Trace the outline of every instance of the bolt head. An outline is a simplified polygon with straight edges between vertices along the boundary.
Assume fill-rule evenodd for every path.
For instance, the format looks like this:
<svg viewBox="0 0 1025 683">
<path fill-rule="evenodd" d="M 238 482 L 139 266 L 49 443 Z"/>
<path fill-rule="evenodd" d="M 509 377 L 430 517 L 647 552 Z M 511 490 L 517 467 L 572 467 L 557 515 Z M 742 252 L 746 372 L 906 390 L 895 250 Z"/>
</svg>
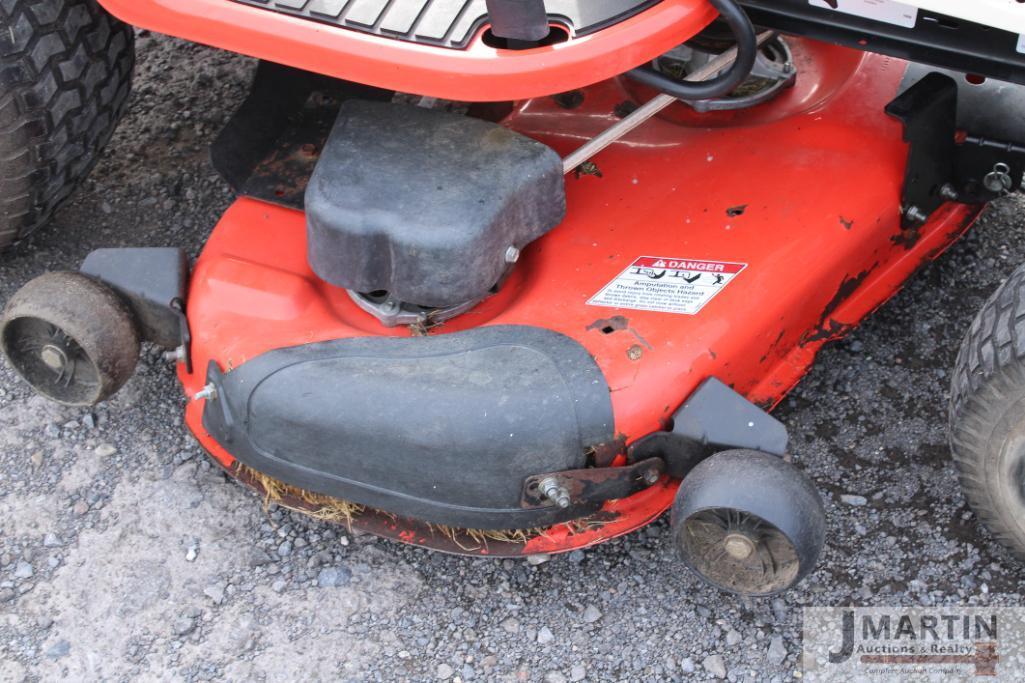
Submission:
<svg viewBox="0 0 1025 683">
<path fill-rule="evenodd" d="M 738 560 L 744 560 L 751 556 L 755 551 L 755 546 L 753 541 L 745 535 L 736 533 L 732 533 L 727 535 L 723 541 L 723 546 L 727 554 L 731 557 Z"/>
<path fill-rule="evenodd" d="M 505 261 L 510 264 L 517 262 L 520 256 L 520 250 L 514 246 L 509 246 L 505 253 Z"/>
<path fill-rule="evenodd" d="M 655 469 L 649 469 L 644 473 L 643 478 L 645 482 L 649 485 L 653 485 L 658 482 L 660 478 L 660 473 Z"/>
<path fill-rule="evenodd" d="M 65 353 L 58 347 L 47 343 L 40 352 L 40 358 L 46 366 L 54 370 L 60 370 L 65 367 L 67 360 Z"/>
</svg>

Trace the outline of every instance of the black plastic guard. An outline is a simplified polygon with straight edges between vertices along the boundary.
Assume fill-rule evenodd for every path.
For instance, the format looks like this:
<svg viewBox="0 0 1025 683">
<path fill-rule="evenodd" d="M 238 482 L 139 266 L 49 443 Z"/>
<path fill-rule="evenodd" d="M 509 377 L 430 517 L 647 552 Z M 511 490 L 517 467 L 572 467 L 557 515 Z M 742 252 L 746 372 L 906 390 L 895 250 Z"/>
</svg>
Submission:
<svg viewBox="0 0 1025 683">
<path fill-rule="evenodd" d="M 239 461 L 293 486 L 429 522 L 469 528 L 508 529 L 544 526 L 583 516 L 597 509 L 597 504 L 522 509 L 520 496 L 525 478 L 541 473 L 582 468 L 587 464 L 587 451 L 613 441 L 613 417 L 607 381 L 586 350 L 570 338 L 548 330 L 524 326 L 498 326 L 424 338 L 354 338 L 273 350 L 224 374 L 211 362 L 207 380 L 217 387 L 217 397 L 205 403 L 203 427 Z"/>
</svg>

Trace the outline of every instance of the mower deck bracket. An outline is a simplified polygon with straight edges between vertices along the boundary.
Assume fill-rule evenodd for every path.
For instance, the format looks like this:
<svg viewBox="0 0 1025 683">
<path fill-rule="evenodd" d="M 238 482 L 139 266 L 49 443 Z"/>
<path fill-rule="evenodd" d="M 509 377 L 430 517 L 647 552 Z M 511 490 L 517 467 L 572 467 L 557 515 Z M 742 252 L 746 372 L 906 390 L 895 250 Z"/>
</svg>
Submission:
<svg viewBox="0 0 1025 683">
<path fill-rule="evenodd" d="M 915 229 L 946 201 L 941 188 L 955 180 L 957 100 L 958 91 L 956 83 L 950 76 L 934 72 L 928 74 L 901 94 L 886 106 L 885 112 L 904 124 L 904 140 L 909 144 L 908 159 L 902 196 L 902 227 L 906 230 Z"/>
<path fill-rule="evenodd" d="M 624 498 L 650 487 L 660 480 L 665 470 L 665 464 L 660 458 L 650 458 L 630 465 L 617 467 L 578 469 L 531 476 L 526 479 L 523 486 L 522 507 L 526 509 L 556 506 L 567 507 L 549 492 L 554 490 L 568 496 L 568 504 L 602 503 L 606 501 Z"/>
<path fill-rule="evenodd" d="M 187 324 L 182 303 L 185 299 L 189 274 L 188 260 L 184 251 L 177 248 L 106 248 L 92 251 L 81 264 L 80 272 L 103 282 L 115 290 L 131 306 L 143 337 L 164 348 L 174 348 L 187 343 Z"/>
<path fill-rule="evenodd" d="M 782 457 L 786 454 L 789 437 L 783 424 L 714 377 L 706 380 L 684 403 L 674 415 L 671 430 L 653 433 L 632 445 L 628 452 L 628 459 L 638 464 L 656 458 L 665 462 L 666 473 L 675 478 L 682 478 L 702 460 L 716 452 L 733 449 L 755 450 Z"/>
</svg>

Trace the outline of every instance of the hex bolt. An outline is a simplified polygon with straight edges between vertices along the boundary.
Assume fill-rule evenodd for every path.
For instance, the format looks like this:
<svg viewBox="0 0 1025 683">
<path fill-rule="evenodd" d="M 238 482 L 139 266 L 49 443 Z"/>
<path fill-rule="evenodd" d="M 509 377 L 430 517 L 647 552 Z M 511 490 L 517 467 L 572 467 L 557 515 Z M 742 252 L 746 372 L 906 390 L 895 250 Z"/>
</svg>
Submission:
<svg viewBox="0 0 1025 683">
<path fill-rule="evenodd" d="M 505 253 L 505 261 L 510 264 L 516 263 L 520 256 L 520 250 L 514 246 L 509 246 Z"/>
<path fill-rule="evenodd" d="M 193 400 L 215 400 L 218 395 L 217 390 L 215 385 L 211 383 L 205 386 L 193 396 Z"/>
<path fill-rule="evenodd" d="M 918 223 L 925 223 L 930 216 L 924 212 L 917 206 L 912 205 L 906 209 L 904 215 L 909 220 Z"/>
<path fill-rule="evenodd" d="M 179 346 L 173 350 L 164 352 L 163 357 L 166 362 L 175 363 L 184 362 L 186 358 L 185 346 Z"/>
<path fill-rule="evenodd" d="M 657 469 L 652 468 L 645 471 L 643 475 L 643 481 L 650 486 L 658 482 L 661 476 Z"/>
<path fill-rule="evenodd" d="M 566 489 L 555 477 L 548 477 L 541 481 L 538 488 L 541 494 L 548 500 L 555 503 L 558 507 L 564 509 L 569 507 L 571 503 L 569 492 Z"/>
<path fill-rule="evenodd" d="M 951 201 L 958 201 L 960 195 L 956 188 L 951 183 L 947 183 L 940 187 L 939 193 L 942 198 Z"/>
</svg>

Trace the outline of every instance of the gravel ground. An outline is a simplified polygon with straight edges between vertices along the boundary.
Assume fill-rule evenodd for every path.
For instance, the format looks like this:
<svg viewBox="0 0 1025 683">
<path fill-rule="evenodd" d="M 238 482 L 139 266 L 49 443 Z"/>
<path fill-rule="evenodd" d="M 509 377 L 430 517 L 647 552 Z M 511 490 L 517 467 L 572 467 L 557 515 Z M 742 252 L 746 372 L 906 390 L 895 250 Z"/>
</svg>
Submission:
<svg viewBox="0 0 1025 683">
<path fill-rule="evenodd" d="M 264 513 L 257 497 L 210 467 L 181 426 L 181 400 L 171 368 L 150 349 L 134 378 L 113 400 L 90 412 L 60 408 L 40 399 L 0 364 L 0 681 L 165 679 L 170 680 L 670 680 L 674 679 L 787 680 L 799 676 L 800 606 L 853 604 L 1018 604 L 1024 572 L 977 525 L 959 490 L 946 443 L 945 420 L 949 375 L 960 337 L 987 295 L 1025 256 L 1021 199 L 1008 199 L 993 207 L 967 239 L 911 280 L 907 288 L 845 341 L 826 348 L 815 368 L 777 413 L 793 434 L 793 451 L 825 496 L 831 536 L 821 566 L 806 583 L 779 599 L 746 601 L 707 589 L 671 556 L 665 520 L 629 537 L 539 564 L 448 557 L 357 535 L 279 509 Z M 73 268 L 94 247 L 129 245 L 199 245 L 232 196 L 207 163 L 206 146 L 244 93 L 252 63 L 236 56 L 142 34 L 137 85 L 127 119 L 84 189 L 51 227 L 0 260 L 0 302 L 31 278 L 51 268 Z"/>
</svg>

